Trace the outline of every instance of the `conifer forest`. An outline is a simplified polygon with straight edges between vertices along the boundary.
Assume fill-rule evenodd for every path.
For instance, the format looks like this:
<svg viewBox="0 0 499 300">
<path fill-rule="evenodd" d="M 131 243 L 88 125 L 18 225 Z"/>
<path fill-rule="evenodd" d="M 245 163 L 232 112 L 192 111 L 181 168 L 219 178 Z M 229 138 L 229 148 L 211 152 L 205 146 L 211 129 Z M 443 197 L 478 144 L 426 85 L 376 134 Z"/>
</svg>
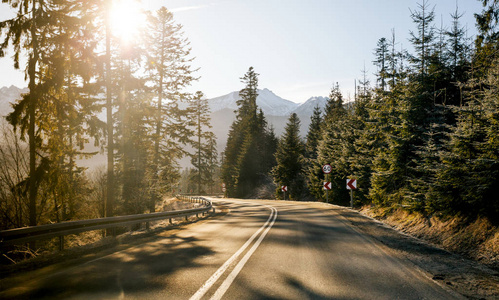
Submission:
<svg viewBox="0 0 499 300">
<path fill-rule="evenodd" d="M 325 109 L 315 108 L 306 136 L 300 136 L 300 120 L 296 114 L 290 114 L 284 133 L 279 138 L 257 104 L 259 71 L 251 66 L 242 76 L 235 121 L 231 124 L 224 153 L 216 153 L 216 138 L 211 130 L 208 101 L 201 91 L 189 93 L 190 84 L 198 79 L 188 38 L 169 10 L 164 7 L 147 15 L 146 26 L 134 41 L 111 34 L 109 0 L 21 0 L 5 1 L 17 16 L 0 23 L 0 59 L 10 59 L 16 68 L 24 70 L 29 91 L 13 105 L 13 111 L 2 121 L 0 153 L 0 228 L 5 229 L 82 219 L 153 212 L 164 196 L 178 193 L 180 180 L 186 180 L 195 194 L 215 193 L 224 182 L 226 197 L 283 199 L 282 186 L 289 186 L 285 199 L 326 202 L 323 182 L 331 181 L 328 202 L 348 206 L 351 198 L 345 185 L 346 178 L 356 178 L 358 187 L 354 195 L 354 206 L 399 207 L 429 216 L 461 216 L 470 220 L 484 217 L 499 226 L 499 0 L 480 0 L 484 10 L 475 16 L 478 35 L 470 37 L 461 21 L 462 11 L 451 12 L 452 23 L 437 27 L 432 4 L 425 0 L 409 11 L 414 26 L 410 34 L 410 50 L 402 47 L 394 30 L 391 36 L 380 37 L 372 52 L 376 72 L 374 80 L 365 70 L 360 75 L 354 96 L 347 100 L 334 78 Z M 107 167 L 90 173 L 77 160 L 101 152 L 107 156 Z M 193 167 L 187 171 L 181 171 L 179 160 L 189 156 Z M 333 167 L 327 179 L 321 168 L 326 163 Z"/>
</svg>

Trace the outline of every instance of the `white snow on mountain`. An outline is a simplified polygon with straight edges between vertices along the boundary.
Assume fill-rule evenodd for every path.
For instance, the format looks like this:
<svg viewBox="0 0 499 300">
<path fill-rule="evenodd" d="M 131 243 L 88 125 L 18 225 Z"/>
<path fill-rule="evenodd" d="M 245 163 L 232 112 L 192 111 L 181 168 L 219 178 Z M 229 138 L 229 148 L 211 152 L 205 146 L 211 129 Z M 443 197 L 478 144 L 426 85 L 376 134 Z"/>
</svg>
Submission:
<svg viewBox="0 0 499 300">
<path fill-rule="evenodd" d="M 325 107 L 328 100 L 328 98 L 319 96 L 317 97 L 312 97 L 305 102 L 301 104 L 295 109 L 290 113 L 295 113 L 300 117 L 302 117 L 307 116 L 309 119 L 312 114 L 316 106 L 323 110 Z"/>
<path fill-rule="evenodd" d="M 262 109 L 265 115 L 285 116 L 291 113 L 295 109 L 300 105 L 293 102 L 282 98 L 276 95 L 270 90 L 266 88 L 262 90 L 258 90 L 258 96 L 256 102 L 257 106 Z M 239 91 L 236 91 L 219 97 L 213 98 L 208 100 L 212 112 L 220 111 L 227 108 L 233 110 L 238 110 L 237 102 L 240 98 Z"/>
<path fill-rule="evenodd" d="M 0 88 L 0 116 L 5 116 L 9 114 L 13 110 L 11 106 L 11 103 L 13 103 L 17 100 L 21 98 L 21 94 L 28 92 L 27 88 L 22 89 L 18 88 L 15 86 L 11 85 L 10 87 L 4 87 Z"/>
</svg>

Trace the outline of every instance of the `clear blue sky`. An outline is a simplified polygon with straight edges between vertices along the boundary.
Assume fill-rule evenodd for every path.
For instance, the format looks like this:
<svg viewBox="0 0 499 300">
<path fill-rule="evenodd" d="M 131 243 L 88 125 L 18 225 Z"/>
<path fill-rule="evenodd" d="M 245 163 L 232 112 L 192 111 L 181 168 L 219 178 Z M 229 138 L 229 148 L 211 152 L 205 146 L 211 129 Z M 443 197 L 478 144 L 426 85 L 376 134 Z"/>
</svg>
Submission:
<svg viewBox="0 0 499 300">
<path fill-rule="evenodd" d="M 147 10 L 154 10 L 164 6 L 173 11 L 176 21 L 184 26 L 185 35 L 191 43 L 194 60 L 193 67 L 200 68 L 197 75 L 202 78 L 191 87 L 192 91 L 201 90 L 210 98 L 222 95 L 243 88 L 240 79 L 251 65 L 260 74 L 259 87 L 269 89 L 281 97 L 297 102 L 303 102 L 312 96 L 327 96 L 333 83 L 338 81 L 345 96 L 353 96 L 354 80 L 360 78 L 364 64 L 372 79 L 375 68 L 372 64 L 374 47 L 380 37 L 391 38 L 391 28 L 395 29 L 397 40 L 405 48 L 411 48 L 408 41 L 409 31 L 415 29 L 410 16 L 410 9 L 417 9 L 418 0 L 211 0 L 141 0 Z M 0 87 L 9 85 L 26 86 L 22 72 L 12 70 L 12 60 L 8 56 L 0 60 Z M 468 27 L 470 36 L 475 34 L 475 22 L 473 14 L 482 11 L 481 3 L 476 0 L 458 0 L 459 10 L 465 13 L 461 22 Z M 450 13 L 455 11 L 457 0 L 432 0 L 430 6 L 435 6 L 435 25 L 440 27 L 442 19 L 444 26 L 450 26 Z M 0 4 L 0 19 L 5 19 L 7 15 L 5 4 Z"/>
</svg>

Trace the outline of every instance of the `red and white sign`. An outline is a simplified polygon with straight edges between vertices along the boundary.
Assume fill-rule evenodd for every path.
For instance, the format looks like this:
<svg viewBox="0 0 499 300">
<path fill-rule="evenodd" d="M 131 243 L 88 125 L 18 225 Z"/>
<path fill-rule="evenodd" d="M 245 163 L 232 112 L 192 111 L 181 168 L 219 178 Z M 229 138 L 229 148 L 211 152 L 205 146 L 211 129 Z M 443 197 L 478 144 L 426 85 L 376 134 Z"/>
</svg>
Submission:
<svg viewBox="0 0 499 300">
<path fill-rule="evenodd" d="M 352 190 L 357 189 L 357 183 L 356 179 L 348 179 L 346 180 L 347 184 L 347 189 Z"/>
<path fill-rule="evenodd" d="M 324 182 L 323 185 L 323 189 L 326 190 L 331 190 L 331 182 Z"/>
<path fill-rule="evenodd" d="M 287 192 L 288 191 L 288 187 L 286 186 L 281 186 L 281 191 L 283 192 Z"/>
<path fill-rule="evenodd" d="M 332 168 L 330 164 L 326 164 L 322 166 L 322 169 L 325 174 L 330 174 L 332 170 Z"/>
</svg>

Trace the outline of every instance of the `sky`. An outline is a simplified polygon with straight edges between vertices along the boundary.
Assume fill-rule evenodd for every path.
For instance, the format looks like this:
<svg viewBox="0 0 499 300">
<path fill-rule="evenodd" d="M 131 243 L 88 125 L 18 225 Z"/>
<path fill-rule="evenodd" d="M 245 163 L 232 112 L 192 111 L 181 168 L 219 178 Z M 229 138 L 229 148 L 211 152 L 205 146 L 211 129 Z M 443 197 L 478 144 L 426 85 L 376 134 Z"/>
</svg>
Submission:
<svg viewBox="0 0 499 300">
<path fill-rule="evenodd" d="M 201 78 L 188 89 L 193 92 L 199 90 L 209 98 L 220 96 L 244 88 L 240 80 L 251 65 L 259 75 L 259 88 L 267 88 L 282 98 L 301 103 L 314 96 L 327 96 L 333 84 L 338 82 L 345 97 L 353 97 L 355 79 L 361 79 L 364 67 L 373 83 L 376 70 L 372 63 L 377 40 L 382 37 L 391 38 L 391 33 L 394 28 L 399 47 L 411 49 L 408 32 L 417 30 L 410 17 L 411 11 L 417 10 L 421 0 L 234 0 L 141 0 L 145 10 L 156 10 L 164 6 L 173 12 L 175 21 L 183 25 L 184 35 L 191 43 L 193 60 L 192 68 L 200 68 L 196 75 Z M 461 20 L 463 26 L 467 26 L 470 37 L 476 33 L 474 14 L 482 10 L 481 2 L 477 0 L 430 0 L 429 5 L 435 9 L 435 26 L 449 27 L 451 23 L 450 13 L 456 11 L 456 4 L 464 15 Z M 13 69 L 9 51 L 5 57 L 0 59 L 0 87 L 14 85 L 21 87 L 27 86 L 23 72 Z M 8 18 L 10 13 L 6 4 L 0 4 L 0 20 Z"/>
</svg>

